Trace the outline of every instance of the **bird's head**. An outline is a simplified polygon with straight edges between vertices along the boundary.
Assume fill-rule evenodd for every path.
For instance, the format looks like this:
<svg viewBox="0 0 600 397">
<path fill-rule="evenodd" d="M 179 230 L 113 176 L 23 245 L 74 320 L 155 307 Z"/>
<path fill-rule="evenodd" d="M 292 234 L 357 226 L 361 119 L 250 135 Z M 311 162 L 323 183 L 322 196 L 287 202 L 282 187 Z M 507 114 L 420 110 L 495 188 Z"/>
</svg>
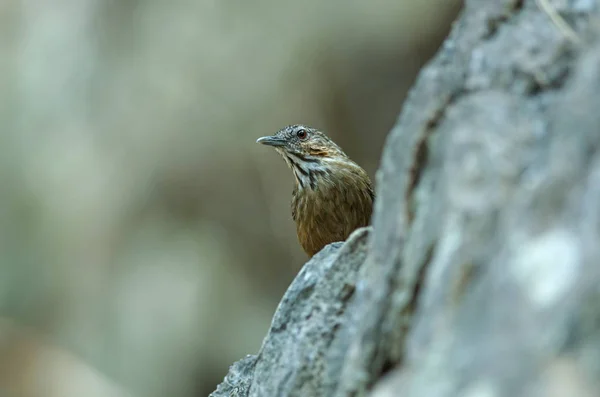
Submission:
<svg viewBox="0 0 600 397">
<path fill-rule="evenodd" d="M 262 137 L 257 140 L 258 143 L 274 147 L 279 153 L 285 156 L 296 156 L 308 159 L 319 160 L 328 157 L 346 156 L 340 148 L 329 138 L 325 134 L 318 130 L 313 128 L 301 125 L 291 125 L 280 130 L 275 135 Z"/>
<path fill-rule="evenodd" d="M 257 140 L 258 143 L 274 147 L 283 157 L 288 165 L 294 172 L 298 185 L 302 188 L 308 185 L 313 188 L 319 176 L 328 176 L 337 169 L 349 166 L 354 167 L 359 167 L 347 157 L 341 148 L 322 132 L 316 129 L 302 125 L 291 125 L 280 130 L 275 135 L 262 137 Z"/>
</svg>

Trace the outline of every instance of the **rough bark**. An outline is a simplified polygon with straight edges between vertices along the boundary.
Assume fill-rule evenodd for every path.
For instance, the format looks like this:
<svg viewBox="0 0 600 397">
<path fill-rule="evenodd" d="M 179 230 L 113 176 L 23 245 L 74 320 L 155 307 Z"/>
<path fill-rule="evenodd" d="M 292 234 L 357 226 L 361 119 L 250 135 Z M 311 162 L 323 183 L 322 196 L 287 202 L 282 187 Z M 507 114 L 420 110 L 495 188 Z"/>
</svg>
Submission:
<svg viewBox="0 0 600 397">
<path fill-rule="evenodd" d="M 212 396 L 454 396 L 592 396 L 600 386 L 600 158 L 600 51 L 596 1 L 549 2 L 582 40 L 576 43 L 534 0 L 469 0 L 451 33 L 435 58 L 423 69 L 386 144 L 377 178 L 377 199 L 369 243 L 365 244 L 367 231 L 359 232 L 343 245 L 330 246 L 304 266 L 280 305 L 260 353 L 235 364 L 224 382 Z"/>
</svg>

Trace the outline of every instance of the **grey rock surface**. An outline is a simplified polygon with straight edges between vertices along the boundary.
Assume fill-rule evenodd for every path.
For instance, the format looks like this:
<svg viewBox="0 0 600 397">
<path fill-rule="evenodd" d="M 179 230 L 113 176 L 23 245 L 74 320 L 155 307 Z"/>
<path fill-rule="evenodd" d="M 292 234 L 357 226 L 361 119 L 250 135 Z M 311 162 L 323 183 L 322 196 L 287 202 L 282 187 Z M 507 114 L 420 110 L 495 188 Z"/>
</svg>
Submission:
<svg viewBox="0 0 600 397">
<path fill-rule="evenodd" d="M 363 228 L 354 232 L 345 243 L 334 243 L 327 246 L 306 263 L 288 289 L 277 309 L 269 331 L 258 354 L 254 356 L 249 356 L 233 365 L 225 380 L 210 397 L 233 396 L 311 396 L 328 395 L 331 391 L 331 382 L 327 382 L 327 354 L 341 324 L 347 321 L 348 316 L 347 307 L 356 287 L 357 274 L 365 259 L 370 228 Z"/>
<path fill-rule="evenodd" d="M 373 230 L 365 259 L 366 245 L 355 251 L 349 241 L 343 261 L 329 248 L 308 263 L 284 298 L 254 368 L 247 396 L 276 396 L 585 396 L 597 395 L 600 388 L 600 100 L 600 49 L 597 19 L 598 3 L 582 8 L 580 2 L 549 2 L 561 19 L 576 31 L 580 41 L 573 41 L 535 0 L 469 0 L 440 52 L 421 73 L 386 144 L 378 174 Z M 334 291 L 307 300 L 294 287 L 303 274 L 323 266 L 323 284 Z M 331 264 L 355 260 L 344 283 L 357 286 L 355 293 L 341 299 L 343 289 Z M 302 317 L 316 309 L 318 327 Z M 336 304 L 344 310 L 328 322 Z"/>
</svg>

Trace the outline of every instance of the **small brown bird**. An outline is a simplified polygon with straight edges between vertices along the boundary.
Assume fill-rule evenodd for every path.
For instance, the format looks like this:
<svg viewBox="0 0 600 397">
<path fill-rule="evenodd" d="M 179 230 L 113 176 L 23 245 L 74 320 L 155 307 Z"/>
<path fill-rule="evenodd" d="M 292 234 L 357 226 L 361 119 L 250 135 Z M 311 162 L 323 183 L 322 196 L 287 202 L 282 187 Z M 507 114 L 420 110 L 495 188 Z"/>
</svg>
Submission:
<svg viewBox="0 0 600 397">
<path fill-rule="evenodd" d="M 357 228 L 367 226 L 370 222 L 374 198 L 374 194 L 371 181 L 365 171 L 348 157 L 336 144 L 321 131 L 302 125 L 291 125 L 282 129 L 274 135 L 259 138 L 256 142 L 274 147 L 283 157 L 293 172 L 295 179 L 295 185 L 292 195 L 292 217 L 296 223 L 298 239 L 305 252 L 311 257 L 329 243 L 345 240 Z"/>
</svg>

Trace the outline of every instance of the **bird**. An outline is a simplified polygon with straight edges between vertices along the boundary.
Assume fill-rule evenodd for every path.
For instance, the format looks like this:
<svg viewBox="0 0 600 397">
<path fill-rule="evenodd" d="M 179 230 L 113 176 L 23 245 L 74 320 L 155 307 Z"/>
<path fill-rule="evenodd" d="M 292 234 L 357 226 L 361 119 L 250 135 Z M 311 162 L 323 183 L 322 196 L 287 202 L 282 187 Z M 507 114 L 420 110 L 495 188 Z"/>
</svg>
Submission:
<svg viewBox="0 0 600 397">
<path fill-rule="evenodd" d="M 370 224 L 375 196 L 373 186 L 367 173 L 356 163 L 349 158 L 344 151 L 323 132 L 315 128 L 299 124 L 285 126 L 275 134 L 258 138 L 257 143 L 273 147 L 283 158 L 293 173 L 295 182 L 291 204 L 292 218 L 296 224 L 297 237 L 302 248 L 310 258 L 328 244 L 345 240 L 356 229 Z"/>
</svg>

